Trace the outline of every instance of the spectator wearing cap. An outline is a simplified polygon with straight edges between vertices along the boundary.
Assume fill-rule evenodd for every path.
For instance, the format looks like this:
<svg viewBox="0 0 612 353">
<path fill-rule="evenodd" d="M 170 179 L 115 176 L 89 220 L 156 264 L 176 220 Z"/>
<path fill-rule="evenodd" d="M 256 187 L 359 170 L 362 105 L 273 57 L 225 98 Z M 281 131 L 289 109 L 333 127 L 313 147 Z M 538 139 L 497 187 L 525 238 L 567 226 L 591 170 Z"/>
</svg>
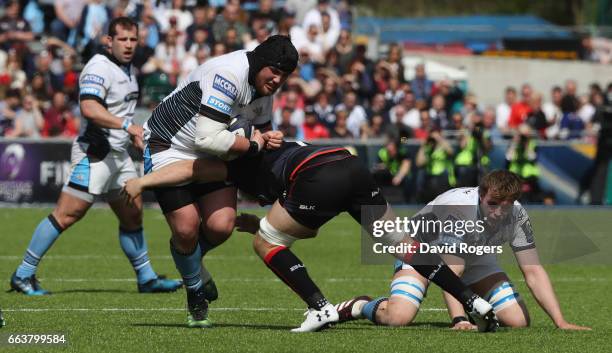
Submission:
<svg viewBox="0 0 612 353">
<path fill-rule="evenodd" d="M 326 127 L 320 122 L 318 117 L 315 111 L 312 106 L 306 106 L 304 110 L 305 117 L 304 118 L 304 122 L 302 126 L 302 132 L 304 140 L 312 140 L 324 138 L 329 138 L 330 134 Z"/>
</svg>

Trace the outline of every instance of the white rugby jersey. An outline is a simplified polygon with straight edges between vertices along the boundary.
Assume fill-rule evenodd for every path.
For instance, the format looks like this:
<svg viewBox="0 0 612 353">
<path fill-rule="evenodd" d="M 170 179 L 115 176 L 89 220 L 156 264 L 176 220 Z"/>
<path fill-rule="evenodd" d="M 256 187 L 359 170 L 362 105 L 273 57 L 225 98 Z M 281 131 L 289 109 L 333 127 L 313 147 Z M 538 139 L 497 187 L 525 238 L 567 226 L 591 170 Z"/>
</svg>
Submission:
<svg viewBox="0 0 612 353">
<path fill-rule="evenodd" d="M 139 91 L 134 69 L 131 65 L 123 65 L 109 53 L 103 53 L 94 55 L 84 67 L 79 78 L 79 100 L 94 99 L 104 106 L 112 115 L 128 121 L 133 118 L 138 99 Z M 121 152 L 125 151 L 130 139 L 129 133 L 121 129 L 111 129 L 98 127 L 91 121 L 86 119 L 81 129 L 78 141 L 88 143 L 89 147 L 88 151 L 95 155 L 99 153 L 105 155 L 109 149 Z"/>
<path fill-rule="evenodd" d="M 239 50 L 208 60 L 190 73 L 186 79 L 181 82 L 177 88 L 158 105 L 145 125 L 145 129 L 151 134 L 147 137 L 153 153 L 170 148 L 192 150 L 196 148 L 195 141 L 196 117 L 199 113 L 214 120 L 227 124 L 234 117 L 251 120 L 254 126 L 263 126 L 271 120 L 272 112 L 272 96 L 258 97 L 254 87 L 248 83 L 249 69 L 249 64 L 245 50 Z"/>
<path fill-rule="evenodd" d="M 498 229 L 481 233 L 474 232 L 463 236 L 461 240 L 470 243 L 470 245 L 502 245 L 507 242 L 515 252 L 535 247 L 535 244 L 532 227 L 526 211 L 518 201 L 515 201 L 512 210 L 512 214 L 506 220 L 501 222 Z M 456 221 L 460 220 L 465 221 L 470 220 L 475 222 L 480 219 L 479 202 L 479 187 L 465 187 L 452 189 L 438 196 L 419 212 L 415 217 L 428 213 L 434 213 L 438 219 L 443 222 L 447 220 Z M 442 237 L 448 238 L 447 234 L 441 234 Z"/>
</svg>

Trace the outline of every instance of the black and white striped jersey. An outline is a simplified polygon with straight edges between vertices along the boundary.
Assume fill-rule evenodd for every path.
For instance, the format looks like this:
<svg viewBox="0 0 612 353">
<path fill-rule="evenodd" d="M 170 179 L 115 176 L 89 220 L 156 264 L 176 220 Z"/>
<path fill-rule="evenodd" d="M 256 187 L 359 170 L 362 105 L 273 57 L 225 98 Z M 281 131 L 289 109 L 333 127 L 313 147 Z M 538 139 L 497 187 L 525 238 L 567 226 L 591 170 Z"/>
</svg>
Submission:
<svg viewBox="0 0 612 353">
<path fill-rule="evenodd" d="M 134 69 L 131 65 L 123 65 L 109 53 L 103 52 L 92 57 L 84 67 L 79 78 L 79 100 L 94 99 L 104 106 L 110 113 L 117 117 L 129 120 L 133 118 L 138 99 L 139 91 Z M 103 158 L 111 149 L 120 152 L 125 151 L 130 140 L 129 134 L 121 129 L 111 129 L 99 127 L 89 120 L 85 119 L 78 138 L 78 142 L 83 142 L 89 144 L 88 151 L 94 155 Z"/>
<path fill-rule="evenodd" d="M 155 108 L 150 118 L 145 125 L 145 137 L 148 141 L 153 153 L 170 148 L 189 150 L 195 150 L 196 116 L 200 114 L 217 121 L 227 124 L 234 117 L 251 120 L 254 126 L 264 125 L 271 120 L 272 112 L 272 96 L 257 97 L 255 89 L 248 83 L 249 65 L 245 50 L 239 50 L 207 61 L 189 74 L 183 82 Z"/>
</svg>

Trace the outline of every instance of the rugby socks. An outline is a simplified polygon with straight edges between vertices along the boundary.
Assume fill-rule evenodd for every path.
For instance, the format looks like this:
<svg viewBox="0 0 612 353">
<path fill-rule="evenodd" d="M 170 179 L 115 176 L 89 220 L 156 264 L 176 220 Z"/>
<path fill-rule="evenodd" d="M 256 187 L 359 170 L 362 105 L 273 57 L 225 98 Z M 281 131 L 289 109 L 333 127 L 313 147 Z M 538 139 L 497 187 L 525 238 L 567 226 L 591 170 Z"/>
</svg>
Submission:
<svg viewBox="0 0 612 353">
<path fill-rule="evenodd" d="M 203 284 L 201 277 L 201 251 L 199 243 L 197 243 L 194 249 L 190 253 L 186 254 L 180 253 L 174 246 L 172 241 L 170 241 L 170 249 L 177 269 L 181 275 L 186 289 L 190 292 L 194 292 L 200 289 Z"/>
<path fill-rule="evenodd" d="M 410 264 L 417 272 L 437 285 L 444 290 L 452 295 L 471 310 L 472 302 L 476 296 L 461 280 L 443 261 L 439 255 L 429 253 L 425 254 L 421 253 L 416 253 L 412 258 Z"/>
<path fill-rule="evenodd" d="M 59 236 L 63 230 L 53 215 L 51 214 L 41 221 L 34 232 L 30 243 L 27 249 L 23 259 L 16 272 L 16 276 L 20 278 L 28 278 L 35 274 L 40 261 L 45 254 Z"/>
<path fill-rule="evenodd" d="M 295 256 L 287 247 L 280 246 L 275 248 L 266 255 L 264 261 L 269 268 L 287 285 L 306 302 L 309 308 L 319 310 L 329 303 L 317 286 L 308 275 L 306 268 L 300 259 Z"/>
<path fill-rule="evenodd" d="M 150 261 L 148 254 L 148 248 L 144 236 L 142 227 L 136 230 L 128 231 L 119 227 L 119 239 L 121 248 L 131 263 L 135 272 L 136 272 L 138 284 L 143 284 L 148 282 L 157 278 L 157 276 L 152 267 Z"/>
<path fill-rule="evenodd" d="M 386 297 L 379 297 L 365 304 L 362 309 L 362 313 L 367 319 L 376 324 L 377 323 L 376 318 L 376 313 L 381 303 L 388 300 L 388 298 Z"/>
<path fill-rule="evenodd" d="M 198 239 L 202 259 L 209 251 L 210 251 L 218 246 L 209 242 L 205 234 L 200 227 L 200 231 Z M 202 269 L 201 278 L 204 284 L 212 280 L 212 276 L 202 263 Z"/>
</svg>

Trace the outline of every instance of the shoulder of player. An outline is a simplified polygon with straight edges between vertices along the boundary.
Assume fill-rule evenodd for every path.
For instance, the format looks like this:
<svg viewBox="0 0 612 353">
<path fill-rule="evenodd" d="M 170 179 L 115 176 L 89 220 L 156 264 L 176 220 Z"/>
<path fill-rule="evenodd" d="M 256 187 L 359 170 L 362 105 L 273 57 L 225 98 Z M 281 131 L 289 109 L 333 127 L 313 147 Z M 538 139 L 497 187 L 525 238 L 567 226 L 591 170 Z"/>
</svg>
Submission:
<svg viewBox="0 0 612 353">
<path fill-rule="evenodd" d="M 109 64 L 114 64 L 106 57 L 100 54 L 96 54 L 87 62 L 81 71 L 80 77 L 82 81 L 86 75 L 92 75 L 92 77 L 97 77 L 104 78 L 105 81 L 111 79 L 109 68 Z"/>
</svg>

